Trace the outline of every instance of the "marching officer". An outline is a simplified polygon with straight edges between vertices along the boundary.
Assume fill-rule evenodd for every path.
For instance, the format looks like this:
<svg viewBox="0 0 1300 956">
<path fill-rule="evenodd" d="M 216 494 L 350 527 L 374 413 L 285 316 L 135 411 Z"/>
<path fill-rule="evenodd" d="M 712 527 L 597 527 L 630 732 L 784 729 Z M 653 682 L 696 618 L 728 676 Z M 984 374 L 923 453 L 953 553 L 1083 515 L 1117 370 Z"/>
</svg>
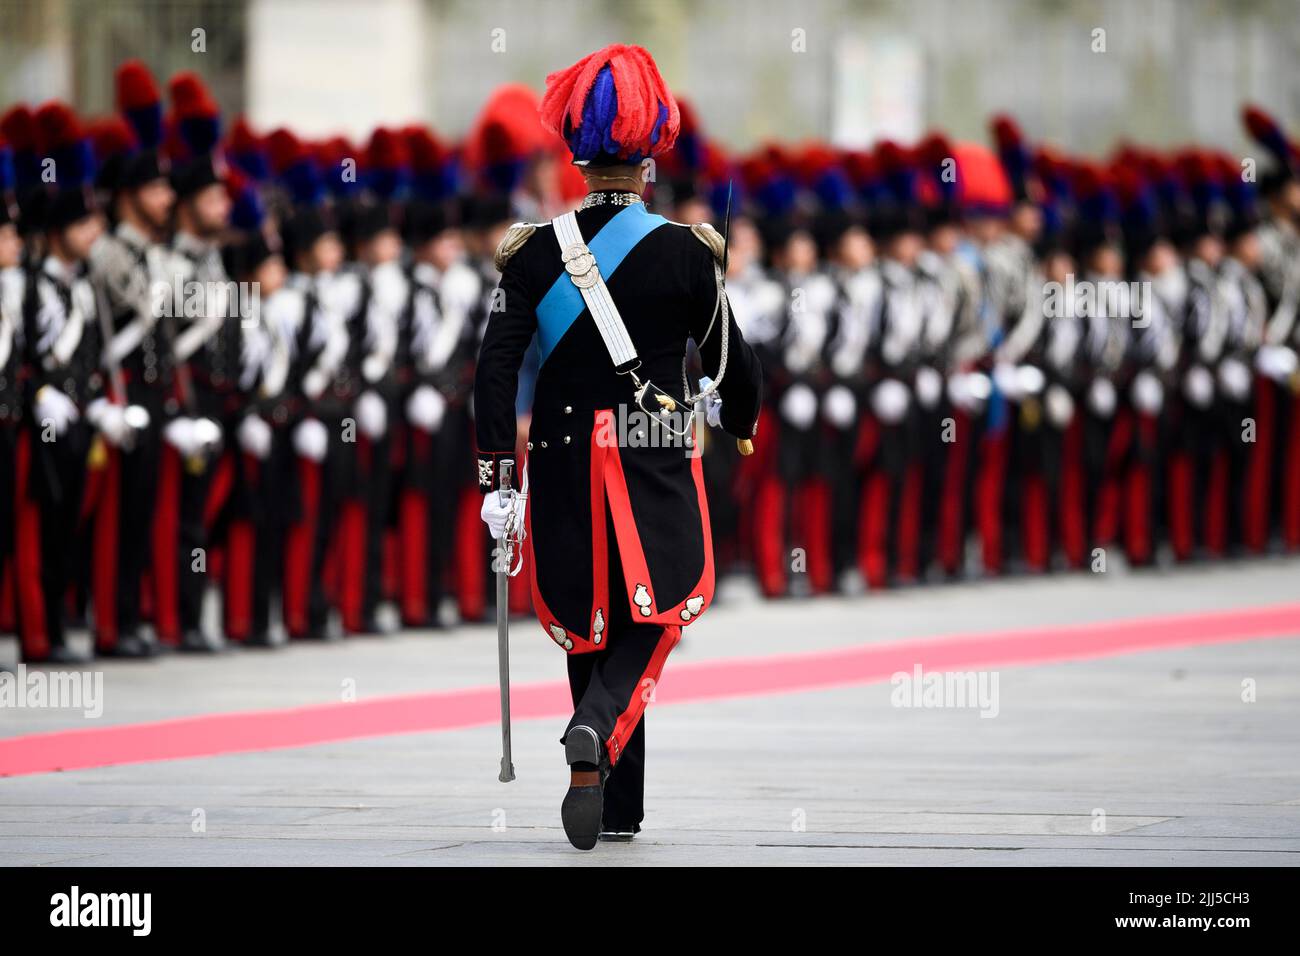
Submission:
<svg viewBox="0 0 1300 956">
<path fill-rule="evenodd" d="M 645 705 L 670 651 L 712 600 L 714 580 L 707 505 L 691 422 L 693 401 L 720 398 L 720 425 L 739 439 L 753 437 L 762 373 L 730 314 L 722 283 L 722 238 L 708 226 L 678 226 L 647 212 L 641 197 L 652 158 L 671 148 L 678 132 L 678 110 L 648 52 L 638 47 L 613 44 L 550 76 L 542 105 L 542 122 L 565 139 L 591 190 L 579 209 L 548 224 L 520 224 L 510 230 L 497 252 L 505 310 L 491 314 L 481 349 L 475 387 L 479 479 L 485 520 L 498 538 L 521 508 L 519 494 L 498 494 L 502 464 L 515 461 L 517 379 L 526 349 L 536 333 L 541 357 L 525 468 L 528 496 L 523 515 L 535 610 L 547 636 L 568 653 L 574 713 L 562 739 L 572 779 L 560 813 L 570 842 L 590 850 L 602 833 L 629 839 L 643 819 Z M 715 391 L 695 395 L 682 370 L 689 337 L 696 341 Z"/>
</svg>

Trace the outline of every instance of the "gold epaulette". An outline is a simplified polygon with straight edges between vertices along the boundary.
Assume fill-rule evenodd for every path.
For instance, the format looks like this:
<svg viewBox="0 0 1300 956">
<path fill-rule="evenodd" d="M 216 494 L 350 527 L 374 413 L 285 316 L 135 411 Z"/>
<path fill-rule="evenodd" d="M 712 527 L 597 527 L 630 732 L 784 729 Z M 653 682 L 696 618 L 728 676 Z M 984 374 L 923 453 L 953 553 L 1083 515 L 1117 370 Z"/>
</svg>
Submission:
<svg viewBox="0 0 1300 956">
<path fill-rule="evenodd" d="M 725 241 L 722 235 L 708 223 L 696 223 L 689 227 L 694 236 L 702 242 L 711 252 L 718 262 L 722 264 L 725 248 Z"/>
<path fill-rule="evenodd" d="M 509 260 L 526 242 L 537 228 L 536 224 L 524 222 L 517 222 L 510 227 L 496 249 L 494 256 L 494 263 L 497 270 L 503 272 Z"/>
</svg>

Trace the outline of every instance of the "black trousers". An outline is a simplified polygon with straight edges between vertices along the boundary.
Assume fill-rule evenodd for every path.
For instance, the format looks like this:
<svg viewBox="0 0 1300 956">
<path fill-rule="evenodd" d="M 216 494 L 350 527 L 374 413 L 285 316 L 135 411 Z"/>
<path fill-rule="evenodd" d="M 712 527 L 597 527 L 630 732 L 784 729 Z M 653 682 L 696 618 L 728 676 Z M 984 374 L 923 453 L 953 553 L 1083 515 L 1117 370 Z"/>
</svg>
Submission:
<svg viewBox="0 0 1300 956">
<path fill-rule="evenodd" d="M 633 621 L 622 585 L 623 575 L 611 519 L 607 514 L 610 561 L 609 578 L 611 594 L 606 631 L 607 643 L 604 650 L 568 656 L 568 673 L 574 710 L 561 743 L 575 726 L 584 725 L 592 728 L 606 745 L 606 755 L 612 765 L 605 784 L 602 829 L 637 832 L 644 817 L 645 708 L 652 699 L 665 659 L 680 638 L 680 628 Z"/>
</svg>

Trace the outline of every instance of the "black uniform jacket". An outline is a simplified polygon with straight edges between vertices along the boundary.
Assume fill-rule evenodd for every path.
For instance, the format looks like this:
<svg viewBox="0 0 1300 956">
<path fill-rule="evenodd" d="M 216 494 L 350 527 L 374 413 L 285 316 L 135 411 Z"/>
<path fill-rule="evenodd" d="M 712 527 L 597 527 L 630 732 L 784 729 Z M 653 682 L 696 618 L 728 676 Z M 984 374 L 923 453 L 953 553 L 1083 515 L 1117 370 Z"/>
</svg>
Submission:
<svg viewBox="0 0 1300 956">
<path fill-rule="evenodd" d="M 714 578 L 708 514 L 697 441 L 686 444 L 638 413 L 631 376 L 617 373 L 589 310 L 584 310 L 543 359 L 537 379 L 529 438 L 526 562 L 531 568 L 535 611 L 548 635 L 570 654 L 601 650 L 611 601 L 627 600 L 634 621 L 680 626 L 695 619 L 712 599 Z M 718 296 L 714 269 L 717 234 L 670 222 L 642 237 L 612 273 L 601 271 L 641 361 L 636 375 L 681 400 L 683 359 L 689 338 L 699 343 L 705 371 L 716 378 L 722 339 L 721 313 L 709 332 Z M 481 491 L 496 489 L 499 463 L 515 457 L 517 373 L 538 326 L 537 305 L 565 271 L 552 225 L 539 225 L 505 263 L 480 352 L 475 385 L 475 410 Z M 736 438 L 753 436 L 759 407 L 762 372 L 733 319 L 729 323 L 728 361 L 720 388 L 722 427 Z M 588 244 L 611 218 L 626 208 L 610 204 L 579 210 L 576 223 Z M 608 582 L 609 548 L 617 548 L 626 580 Z M 505 239 L 497 259 L 522 237 L 518 227 Z M 687 410 L 679 404 L 675 428 L 688 426 Z"/>
</svg>

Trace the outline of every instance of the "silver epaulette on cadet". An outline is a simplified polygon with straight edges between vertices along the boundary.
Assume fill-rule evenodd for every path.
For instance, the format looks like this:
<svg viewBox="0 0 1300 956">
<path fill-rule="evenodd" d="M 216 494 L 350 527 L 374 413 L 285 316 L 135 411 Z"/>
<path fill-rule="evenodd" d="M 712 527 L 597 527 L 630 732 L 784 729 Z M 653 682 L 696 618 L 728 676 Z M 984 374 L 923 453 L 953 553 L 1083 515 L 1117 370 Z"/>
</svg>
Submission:
<svg viewBox="0 0 1300 956">
<path fill-rule="evenodd" d="M 725 241 L 722 235 L 711 225 L 707 223 L 696 223 L 689 226 L 693 235 L 709 248 L 717 262 L 722 263 L 725 249 Z"/>
<path fill-rule="evenodd" d="M 522 247 L 535 231 L 538 224 L 523 222 L 518 222 L 510 226 L 496 250 L 494 256 L 494 263 L 498 272 L 504 272 L 505 267 L 511 257 Z"/>
</svg>

